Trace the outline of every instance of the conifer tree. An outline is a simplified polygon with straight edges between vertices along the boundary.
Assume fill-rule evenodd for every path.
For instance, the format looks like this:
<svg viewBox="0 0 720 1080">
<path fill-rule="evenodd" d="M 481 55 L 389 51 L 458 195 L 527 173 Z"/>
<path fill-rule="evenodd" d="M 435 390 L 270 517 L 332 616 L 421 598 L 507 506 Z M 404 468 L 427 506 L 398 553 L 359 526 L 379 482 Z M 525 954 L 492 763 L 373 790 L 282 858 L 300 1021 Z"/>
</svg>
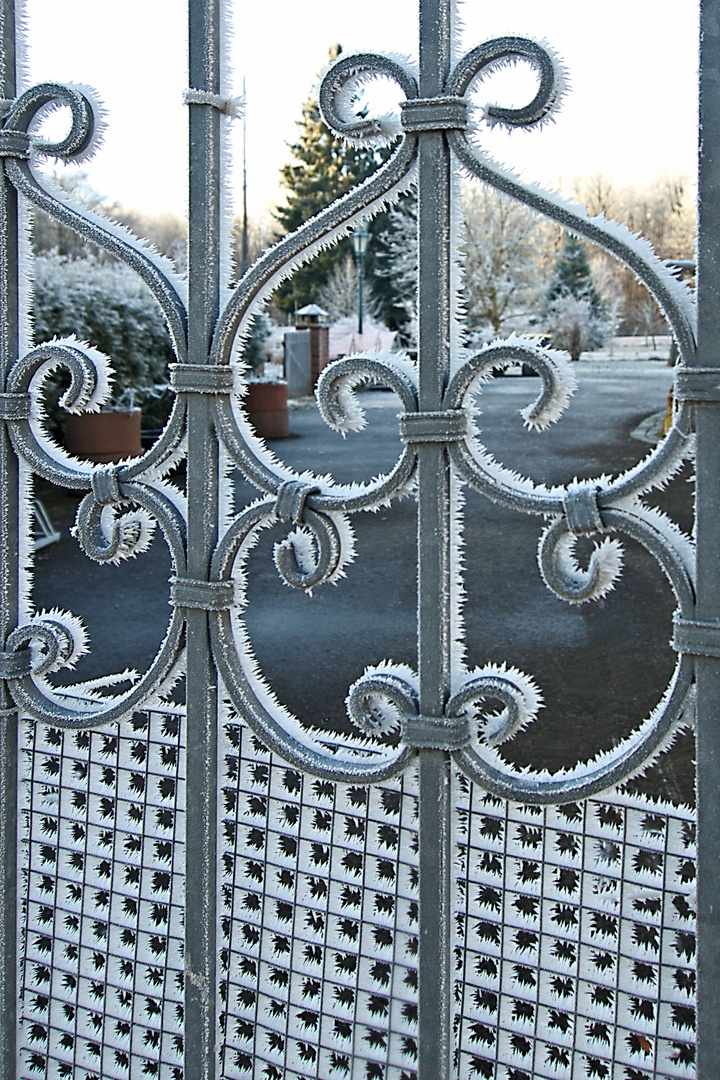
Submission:
<svg viewBox="0 0 720 1080">
<path fill-rule="evenodd" d="M 349 147 L 331 133 L 322 120 L 317 103 L 312 95 L 303 105 L 297 141 L 291 145 L 292 159 L 281 170 L 282 183 L 287 193 L 286 204 L 276 209 L 275 216 L 282 228 L 282 235 L 291 232 L 373 173 L 387 156 L 387 152 Z M 319 292 L 333 268 L 343 261 L 351 251 L 349 241 L 345 240 L 332 248 L 321 252 L 308 264 L 300 268 L 276 293 L 276 304 L 281 310 L 289 312 L 317 300 Z M 330 49 L 330 60 L 336 59 L 342 48 L 337 45 Z M 371 273 L 370 258 L 365 268 Z M 373 222 L 369 228 L 374 232 L 377 227 Z"/>
<path fill-rule="evenodd" d="M 568 295 L 589 301 L 592 314 L 596 316 L 602 315 L 604 306 L 594 282 L 585 246 L 581 240 L 571 234 L 567 234 L 562 248 L 557 255 L 552 279 L 547 294 L 547 304 L 549 308 L 560 297 Z"/>
<path fill-rule="evenodd" d="M 595 285 L 584 244 L 577 237 L 567 234 L 563 248 L 558 253 L 552 278 L 547 294 L 546 321 L 554 346 L 569 351 L 572 361 L 577 361 L 584 350 L 600 347 L 611 331 L 602 299 Z"/>
</svg>

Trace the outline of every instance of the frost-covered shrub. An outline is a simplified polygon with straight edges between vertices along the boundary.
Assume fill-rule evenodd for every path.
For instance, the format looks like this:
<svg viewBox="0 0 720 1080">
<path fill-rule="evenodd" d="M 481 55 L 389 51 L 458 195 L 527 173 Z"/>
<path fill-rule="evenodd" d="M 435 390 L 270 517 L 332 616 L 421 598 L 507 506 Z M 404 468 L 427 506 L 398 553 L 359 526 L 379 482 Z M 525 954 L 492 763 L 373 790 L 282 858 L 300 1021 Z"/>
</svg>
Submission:
<svg viewBox="0 0 720 1080">
<path fill-rule="evenodd" d="M 610 330 L 609 322 L 603 315 L 593 313 L 591 300 L 587 297 L 578 297 L 569 293 L 559 296 L 551 303 L 548 309 L 546 324 L 554 347 L 568 351 L 572 360 L 577 361 L 585 350 L 599 348 L 608 337 Z"/>
<path fill-rule="evenodd" d="M 417 198 L 414 192 L 400 199 L 398 204 L 385 214 L 385 228 L 380 231 L 373 245 L 372 282 L 382 315 L 388 327 L 398 331 L 400 343 L 405 347 L 417 348 L 417 302 L 416 298 L 418 263 L 417 230 Z"/>
<path fill-rule="evenodd" d="M 127 387 L 139 387 L 167 380 L 167 364 L 174 359 L 163 316 L 150 291 L 136 275 L 122 264 L 100 263 L 88 259 L 69 260 L 57 254 L 36 258 L 33 311 L 35 343 L 73 334 L 89 342 L 109 357 L 115 372 L 115 394 Z"/>
<path fill-rule="evenodd" d="M 58 337 L 75 336 L 90 343 L 109 357 L 114 371 L 113 394 L 116 399 L 128 388 L 139 389 L 168 383 L 168 364 L 174 360 L 169 337 L 161 310 L 144 283 L 124 265 L 87 259 L 72 260 L 56 254 L 36 258 L 33 307 L 34 341 L 39 343 Z M 51 428 L 57 433 L 60 417 L 56 402 L 61 388 L 59 376 L 54 387 L 48 386 L 47 406 Z M 161 416 L 153 426 L 160 426 Z"/>
<path fill-rule="evenodd" d="M 328 313 L 332 322 L 348 317 L 357 316 L 359 303 L 359 287 L 357 267 L 349 254 L 343 261 L 336 264 L 319 293 L 319 303 Z M 363 310 L 367 317 L 378 318 L 379 312 L 371 282 L 364 277 L 363 286 Z"/>
<path fill-rule="evenodd" d="M 463 292 L 467 317 L 468 335 L 473 345 L 505 335 L 511 331 L 525 333 L 537 329 L 547 280 L 547 254 L 550 240 L 548 225 L 526 206 L 488 187 L 471 186 L 466 190 L 463 201 L 464 219 L 463 245 L 465 254 Z"/>
</svg>

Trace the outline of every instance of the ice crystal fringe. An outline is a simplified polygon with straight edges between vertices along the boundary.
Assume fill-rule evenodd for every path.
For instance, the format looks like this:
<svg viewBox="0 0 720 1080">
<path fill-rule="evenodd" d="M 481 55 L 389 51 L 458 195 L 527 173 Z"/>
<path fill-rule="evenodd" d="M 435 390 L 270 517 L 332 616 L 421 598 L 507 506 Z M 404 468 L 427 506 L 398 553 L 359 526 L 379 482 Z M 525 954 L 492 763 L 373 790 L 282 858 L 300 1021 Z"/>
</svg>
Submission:
<svg viewBox="0 0 720 1080">
<path fill-rule="evenodd" d="M 19 566 L 18 589 L 18 614 L 20 624 L 30 618 L 33 606 L 31 597 L 34 571 L 33 510 L 34 478 L 32 469 L 23 456 L 19 457 L 19 485 L 18 556 Z M 21 356 L 26 354 L 32 346 L 33 334 L 32 318 L 33 276 L 32 238 L 33 218 L 31 208 L 25 200 L 19 199 L 18 204 L 18 341 Z M 16 1 L 16 35 L 18 54 L 18 74 L 20 90 L 24 89 L 27 74 L 25 1 Z"/>
<path fill-rule="evenodd" d="M 464 581 L 465 556 L 464 535 L 464 509 L 465 503 L 464 486 L 454 469 L 451 468 L 449 522 L 451 539 L 450 554 L 450 667 L 453 690 L 468 678 L 465 667 L 466 650 L 464 611 L 466 592 Z"/>
<path fill-rule="evenodd" d="M 156 483 L 164 480 L 187 457 L 187 433 L 184 433 L 174 450 L 154 465 L 143 469 L 143 479 L 148 483 Z M 186 508 L 186 502 L 183 494 L 181 503 L 177 501 L 173 494 L 173 501 L 176 506 Z M 172 485 L 165 484 L 162 490 L 171 491 L 181 495 Z M 186 514 L 183 509 L 182 517 L 186 519 Z"/>
<path fill-rule="evenodd" d="M 503 354 L 515 348 L 522 351 L 523 361 L 534 366 L 543 381 L 543 390 L 536 400 L 520 411 L 526 428 L 537 431 L 542 431 L 559 420 L 567 408 L 577 387 L 577 378 L 568 354 L 548 347 L 539 348 L 523 335 L 512 333 L 506 338 L 497 338 L 485 345 L 476 356 L 487 359 L 468 387 L 464 395 L 472 395 L 493 378 L 498 369 L 504 370 L 518 362 L 518 356 Z"/>
<path fill-rule="evenodd" d="M 538 549 L 538 561 L 543 579 L 548 588 L 561 599 L 571 604 L 579 604 L 593 600 L 599 600 L 613 590 L 622 570 L 623 552 L 622 545 L 615 539 L 606 538 L 594 547 L 587 571 L 583 571 L 576 560 L 574 552 L 578 537 L 568 532 L 556 542 L 551 557 L 561 584 L 546 575 L 541 556 L 548 530 L 540 538 Z"/>
<path fill-rule="evenodd" d="M 665 545 L 679 557 L 691 581 L 695 581 L 695 559 L 696 549 L 692 539 L 685 534 L 670 517 L 656 507 L 647 507 L 637 499 L 618 500 L 616 506 L 634 513 L 660 534 Z"/>
<path fill-rule="evenodd" d="M 547 496 L 561 499 L 565 489 L 561 486 L 555 486 L 549 487 L 542 483 L 536 484 L 530 479 L 514 471 L 507 468 L 496 460 L 480 443 L 478 431 L 473 423 L 472 433 L 475 437 L 470 440 L 470 447 L 472 455 L 482 472 L 486 474 L 492 485 L 500 491 L 504 489 L 516 490 L 525 495 Z M 489 497 L 493 498 L 492 490 L 488 490 Z M 496 501 L 501 502 L 499 497 Z"/>
<path fill-rule="evenodd" d="M 362 675 L 351 687 L 345 701 L 347 713 L 352 721 L 358 726 L 367 727 L 362 722 L 362 718 L 356 715 L 353 699 L 355 689 L 375 680 L 380 684 L 399 684 L 417 700 L 419 696 L 419 681 L 417 675 L 409 666 L 391 661 L 384 661 L 379 664 L 366 667 Z M 369 690 L 363 695 L 365 707 L 372 716 L 372 736 L 389 734 L 400 729 L 404 715 L 382 689 Z"/>
<path fill-rule="evenodd" d="M 451 308 L 450 313 L 450 341 L 449 374 L 451 378 L 460 367 L 467 356 L 464 348 L 465 342 L 465 302 L 463 289 L 465 276 L 464 269 L 464 259 L 461 254 L 461 248 L 464 232 L 464 217 L 462 207 L 462 178 L 459 164 L 453 156 L 451 163 L 451 202 L 450 245 L 452 254 L 450 266 L 450 279 L 449 284 Z"/>
<path fill-rule="evenodd" d="M 659 452 L 654 451 L 623 475 L 623 480 L 633 485 L 635 495 L 642 496 L 653 490 L 663 490 L 682 468 L 685 462 L 695 460 L 696 438 L 695 434 L 674 431 L 672 437 L 677 439 L 679 444 L 674 453 L 665 454 L 660 460 L 658 453 L 662 453 L 663 443 Z M 651 468 L 647 466 L 652 459 L 659 462 Z M 635 486 L 639 479 L 640 483 Z"/>
<path fill-rule="evenodd" d="M 176 660 L 160 686 L 155 693 L 149 696 L 143 707 L 144 711 L 166 711 L 170 710 L 181 716 L 185 716 L 185 707 L 174 704 L 169 701 L 171 694 L 180 681 L 185 677 L 187 666 L 187 652 L 184 648 L 179 654 Z"/>
<path fill-rule="evenodd" d="M 359 93 L 363 88 L 390 76 L 381 70 L 369 70 L 364 66 L 363 57 L 359 57 L 357 69 L 352 67 L 353 56 L 341 55 L 323 69 L 317 91 L 318 102 L 321 87 L 326 78 L 332 77 L 333 69 L 341 65 L 348 73 L 341 77 L 342 83 L 334 92 L 333 102 L 339 118 L 345 124 L 362 129 L 362 134 L 354 135 L 348 131 L 336 132 L 348 146 L 358 148 L 381 148 L 390 146 L 403 132 L 397 112 L 390 112 L 368 120 L 360 117 L 354 108 Z M 414 80 L 417 76 L 416 66 L 406 55 L 388 53 L 383 56 L 406 72 Z"/>
<path fill-rule="evenodd" d="M 221 116 L 220 179 L 220 284 L 221 294 L 230 287 L 234 274 L 232 239 L 233 217 L 233 208 L 231 179 L 232 175 L 232 154 L 231 137 L 233 113 Z M 233 100 L 231 86 L 234 70 L 232 62 L 232 45 L 235 32 L 233 20 L 233 6 L 230 0 L 222 0 L 220 15 L 220 95 L 226 99 Z"/>
<path fill-rule="evenodd" d="M 156 520 L 143 509 L 120 514 L 115 505 L 107 505 L 102 508 L 100 516 L 100 530 L 109 547 L 117 540 L 116 550 L 109 556 L 99 557 L 83 543 L 83 536 L 77 524 L 71 529 L 71 535 L 79 541 L 88 557 L 102 563 L 117 565 L 148 550 L 152 542 L 156 526 Z"/>
<path fill-rule="evenodd" d="M 654 728 L 664 712 L 666 703 L 672 692 L 674 679 L 657 705 L 645 720 L 618 746 L 607 752 L 602 752 L 569 768 L 561 768 L 555 772 L 529 767 L 518 768 L 506 760 L 497 749 L 486 744 L 482 747 L 481 758 L 508 778 L 532 776 L 535 783 L 562 780 L 566 781 L 581 780 L 602 767 L 608 768 L 628 751 L 631 746 L 641 745 L 643 738 Z M 689 724 L 682 714 L 644 759 L 624 774 L 622 784 L 645 774 L 673 744 L 681 731 L 688 728 Z"/>
<path fill-rule="evenodd" d="M 316 542 L 310 530 L 301 526 L 293 531 L 282 541 L 274 546 L 274 561 L 283 582 L 290 587 L 290 582 L 286 581 L 281 569 L 280 558 L 282 552 L 293 550 L 300 572 L 307 575 L 314 570 L 317 564 L 317 553 Z M 323 584 L 327 583 L 337 585 L 340 580 L 346 576 L 346 569 L 355 559 L 355 537 L 350 521 L 345 515 L 331 511 L 328 515 L 338 533 L 340 544 L 340 556 L 338 564 L 333 573 L 323 580 Z M 311 596 L 313 591 L 313 585 L 304 590 Z M 274 519 L 269 519 L 268 525 L 275 524 Z"/>
<path fill-rule="evenodd" d="M 27 0 L 15 0 L 15 28 L 16 72 L 19 94 L 27 88 L 29 80 L 29 60 L 28 56 L 29 22 L 27 7 Z"/>
<path fill-rule="evenodd" d="M 47 668 L 47 673 L 55 672 L 64 668 L 69 669 L 74 668 L 78 660 L 89 652 L 87 631 L 79 618 L 69 612 L 54 608 L 49 610 L 43 609 L 31 618 L 25 625 L 30 627 L 57 624 L 65 631 L 64 642 L 67 648 L 60 647 L 56 661 Z M 38 650 L 43 648 L 36 643 L 31 641 L 30 649 L 33 659 L 34 667 L 39 657 Z"/>
<path fill-rule="evenodd" d="M 334 374 L 332 366 L 323 372 L 315 393 L 321 414 L 327 425 L 342 435 L 363 430 L 367 423 L 367 417 L 357 397 L 356 391 L 370 383 L 379 383 L 383 381 L 383 374 L 363 366 L 363 361 L 367 360 L 383 365 L 406 380 L 417 395 L 417 367 L 405 353 L 392 353 L 386 350 L 379 350 L 350 355 L 343 360 L 357 365 L 357 369 L 338 376 Z M 332 381 L 330 391 L 325 390 L 328 381 Z"/>
<path fill-rule="evenodd" d="M 72 161 L 78 164 L 83 164 L 90 160 L 102 144 L 107 127 L 107 120 L 108 114 L 103 102 L 95 88 L 85 84 L 68 82 L 61 85 L 83 96 L 89 103 L 94 119 L 92 135 L 84 149 L 73 154 Z M 30 128 L 29 135 L 33 134 L 47 117 L 54 114 L 63 112 L 67 107 L 65 103 L 57 100 L 53 100 L 42 107 L 36 115 Z M 38 153 L 45 153 L 47 144 L 39 137 L 35 142 L 35 147 Z M 64 161 L 64 157 L 58 156 L 55 161 Z"/>
<path fill-rule="evenodd" d="M 548 124 L 556 122 L 556 117 L 570 89 L 569 75 L 564 63 L 558 54 L 545 39 L 540 39 L 535 42 L 542 48 L 550 60 L 553 68 L 554 77 L 553 84 L 553 97 L 541 119 L 535 122 L 534 126 L 540 128 Z M 494 73 L 528 63 L 528 59 L 522 56 L 506 55 L 487 65 L 473 81 L 476 85 Z M 489 127 L 500 126 L 512 132 L 518 128 L 492 113 L 496 105 L 488 104 L 477 110 Z M 515 35 L 505 35 L 510 38 Z M 473 89 L 472 83 L 469 92 Z"/>
<path fill-rule="evenodd" d="M 72 336 L 65 338 L 54 338 L 47 344 L 71 348 L 80 352 L 84 355 L 95 372 L 96 380 L 94 387 L 85 381 L 76 397 L 72 397 L 69 389 L 60 398 L 59 404 L 68 412 L 74 414 L 99 412 L 110 399 L 112 378 L 114 373 L 111 362 L 106 356 L 93 346 L 86 342 Z M 63 365 L 59 358 L 57 361 L 50 361 L 37 372 L 31 384 L 31 393 L 33 397 L 33 408 L 39 411 L 41 407 L 39 384 L 49 373 Z"/>
<path fill-rule="evenodd" d="M 468 673 L 467 682 L 499 681 L 511 685 L 517 709 L 517 713 L 512 723 L 509 708 L 504 708 L 500 712 L 490 713 L 476 702 L 484 698 L 493 699 L 492 688 L 485 692 L 479 688 L 475 699 L 469 702 L 464 711 L 473 717 L 476 722 L 482 722 L 482 727 L 479 733 L 483 742 L 488 746 L 494 747 L 511 739 L 535 720 L 543 704 L 542 695 L 534 680 L 518 669 L 504 664 L 489 664 Z"/>
<path fill-rule="evenodd" d="M 115 566 L 127 559 L 136 557 L 147 550 L 152 542 L 156 524 L 155 520 L 144 510 L 139 510 L 119 515 L 113 507 L 107 506 L 103 508 L 101 519 L 101 526 L 108 541 L 112 537 L 114 530 L 118 530 L 120 537 L 120 541 L 117 552 L 108 561 Z"/>
<path fill-rule="evenodd" d="M 122 671 L 98 677 L 94 679 L 74 683 L 69 686 L 62 686 L 62 694 L 69 694 L 86 695 L 90 692 L 100 690 L 124 683 L 134 684 L 139 680 L 140 676 L 136 669 L 127 668 Z"/>
<path fill-rule="evenodd" d="M 19 571 L 18 616 L 20 624 L 29 620 L 32 610 L 32 593 L 34 562 L 33 517 L 33 473 L 28 463 L 22 457 L 19 462 L 19 492 L 18 551 Z"/>
</svg>

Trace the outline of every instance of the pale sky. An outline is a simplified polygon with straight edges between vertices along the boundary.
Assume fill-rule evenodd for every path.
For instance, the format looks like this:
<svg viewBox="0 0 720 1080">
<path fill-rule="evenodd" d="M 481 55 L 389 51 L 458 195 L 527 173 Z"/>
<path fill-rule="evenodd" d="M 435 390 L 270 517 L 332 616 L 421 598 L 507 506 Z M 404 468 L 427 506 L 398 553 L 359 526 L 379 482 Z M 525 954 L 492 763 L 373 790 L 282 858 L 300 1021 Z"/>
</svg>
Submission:
<svg viewBox="0 0 720 1080">
<path fill-rule="evenodd" d="M 572 86 L 556 124 L 538 132 L 493 136 L 484 144 L 529 179 L 548 184 L 600 171 L 623 182 L 643 183 L 663 171 L 694 176 L 696 165 L 698 0 L 608 0 L 591 4 L 570 0 L 474 0 L 461 4 L 466 48 L 507 32 L 545 39 L 564 58 Z M 185 5 L 181 0 L 71 0 L 27 0 L 31 79 L 84 82 L 94 86 L 107 106 L 109 124 L 103 148 L 85 168 L 95 189 L 110 199 L 152 214 L 165 209 L 183 212 L 185 201 L 186 108 L 180 100 L 186 86 Z M 289 155 L 286 144 L 294 140 L 301 107 L 327 60 L 328 46 L 340 41 L 344 52 L 367 50 L 417 55 L 417 0 L 365 0 L 358 4 L 332 0 L 234 0 L 233 93 L 240 94 L 244 75 L 247 87 L 248 191 L 251 214 L 264 211 L 279 201 L 278 171 Z M 487 84 L 486 99 L 509 105 L 508 94 L 522 94 L 517 84 L 509 87 L 498 76 Z M 240 192 L 240 122 L 235 120 L 236 142 L 234 185 Z"/>
</svg>

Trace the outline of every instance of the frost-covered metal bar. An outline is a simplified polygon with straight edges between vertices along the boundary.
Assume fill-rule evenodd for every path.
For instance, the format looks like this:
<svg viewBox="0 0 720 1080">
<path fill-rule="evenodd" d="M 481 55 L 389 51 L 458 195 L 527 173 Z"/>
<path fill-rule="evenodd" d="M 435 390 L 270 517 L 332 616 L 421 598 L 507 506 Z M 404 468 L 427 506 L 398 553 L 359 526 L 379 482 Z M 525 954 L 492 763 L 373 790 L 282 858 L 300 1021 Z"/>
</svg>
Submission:
<svg viewBox="0 0 720 1080">
<path fill-rule="evenodd" d="M 207 609 L 188 606 L 185 613 L 188 650 L 187 683 L 187 751 L 185 973 L 185 1080 L 209 1080 L 216 1075 L 217 1052 L 216 979 L 217 943 L 217 677 L 210 646 Z M 189 103 L 188 360 L 191 365 L 206 366 L 219 306 L 220 197 L 221 115 L 213 103 Z M 217 540 L 218 475 L 218 450 L 209 395 L 188 393 L 187 424 L 189 450 L 187 464 L 188 529 L 187 533 L 188 579 L 195 582 L 208 581 L 212 553 Z M 206 0 L 189 4 L 189 88 L 211 95 L 220 95 L 221 29 L 220 0 Z"/>
<path fill-rule="evenodd" d="M 0 671 L 0 824 L 0 1018 L 0 1077 L 4 1080 L 14 1080 L 16 1067 L 17 1005 L 17 957 L 18 733 L 18 711 L 9 693 L 4 671 Z M 0 577 L 0 652 L 4 650 L 7 639 L 19 621 L 19 580 L 20 506 L 19 462 L 11 443 L 7 424 L 0 421 L 0 550 L 3 556 L 3 571 Z M 18 196 L 2 169 L 0 177 L 0 367 L 0 392 L 6 393 L 9 370 L 19 354 L 19 257 Z M 0 12 L 0 94 L 4 102 L 13 101 L 17 91 L 17 42 L 15 0 L 4 0 Z M 8 663 L 4 654 L 0 664 Z"/>
<path fill-rule="evenodd" d="M 698 826 L 698 1080 L 712 1080 L 720 1074 L 720 1027 L 717 1004 L 720 999 L 720 755 L 720 650 L 707 648 L 704 655 L 696 655 L 697 709 L 697 749 L 696 770 Z M 720 382 L 720 1 L 702 0 L 701 11 L 700 124 L 698 268 L 698 336 L 697 369 L 707 371 L 716 387 Z M 697 440 L 696 509 L 697 552 L 697 591 L 696 620 L 720 641 L 720 470 L 717 465 L 720 442 L 720 394 L 716 388 L 714 399 L 694 403 Z"/>
<path fill-rule="evenodd" d="M 419 985 L 419 1042 L 418 1073 L 420 1080 L 447 1080 L 451 1067 L 451 1015 L 452 991 L 451 940 L 453 922 L 451 857 L 451 758 L 446 749 L 429 748 L 419 751 Z M 418 411 L 438 414 L 440 409 L 448 372 L 452 315 L 450 290 L 452 166 L 447 138 L 443 130 L 427 130 L 419 134 L 418 209 L 419 266 L 418 325 Z M 441 441 L 418 444 L 418 640 L 419 716 L 442 719 L 448 694 L 451 621 L 451 562 L 450 469 L 447 450 Z M 449 71 L 454 0 L 421 0 L 419 11 L 419 98 L 432 99 L 441 95 Z"/>
</svg>

